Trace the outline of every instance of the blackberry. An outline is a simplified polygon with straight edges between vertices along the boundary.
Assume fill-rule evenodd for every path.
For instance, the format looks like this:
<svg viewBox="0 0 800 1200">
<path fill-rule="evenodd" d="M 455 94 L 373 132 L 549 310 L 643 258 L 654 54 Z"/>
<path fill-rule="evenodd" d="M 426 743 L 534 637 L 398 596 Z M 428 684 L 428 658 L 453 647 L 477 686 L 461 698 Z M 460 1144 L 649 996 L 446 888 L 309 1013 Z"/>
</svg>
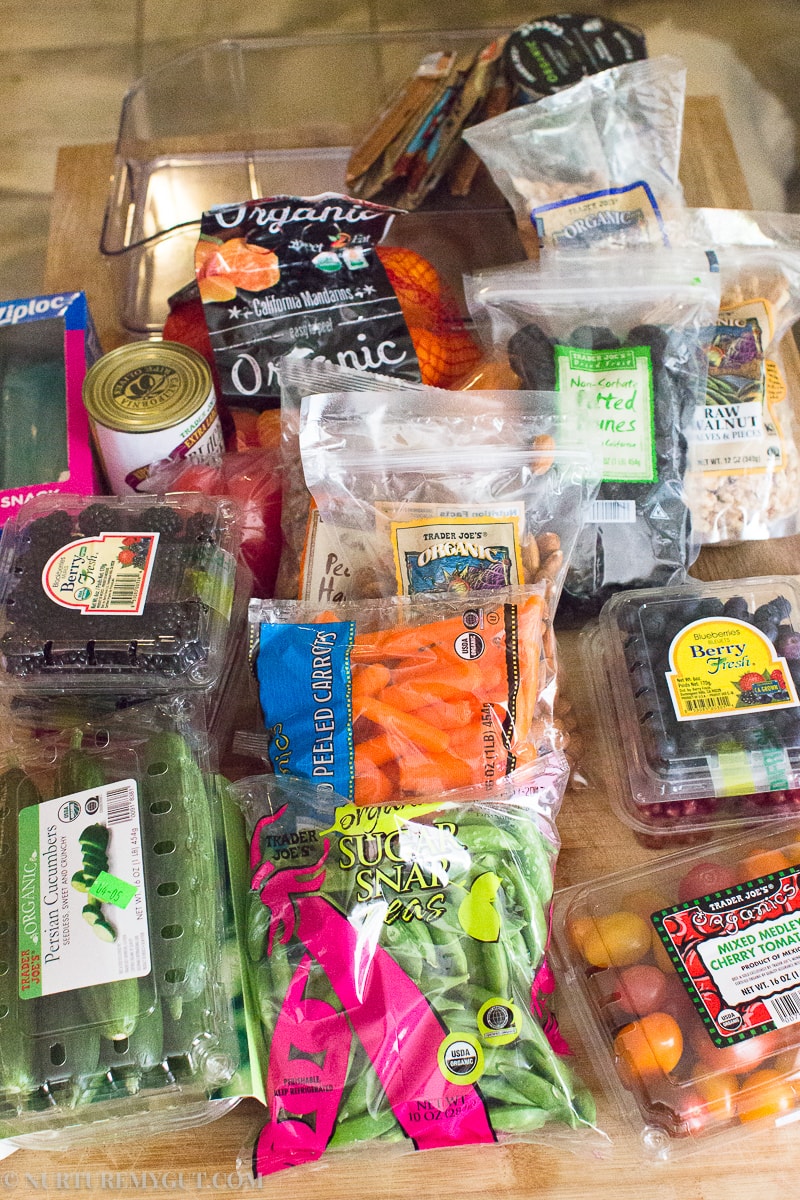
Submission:
<svg viewBox="0 0 800 1200">
<path fill-rule="evenodd" d="M 78 529 L 86 536 L 96 536 L 103 532 L 114 530 L 119 524 L 119 517 L 109 505 L 101 503 L 95 503 L 84 509 L 78 517 Z"/>
<path fill-rule="evenodd" d="M 34 519 L 25 529 L 24 535 L 30 547 L 47 547 L 52 545 L 57 546 L 69 541 L 73 532 L 73 520 L 65 510 L 57 510 L 43 517 Z"/>
<path fill-rule="evenodd" d="M 142 530 L 157 532 L 167 537 L 173 538 L 179 535 L 183 528 L 183 521 L 179 513 L 173 508 L 168 505 L 151 506 L 145 510 L 137 522 Z"/>
<path fill-rule="evenodd" d="M 185 527 L 185 535 L 187 539 L 199 542 L 214 542 L 215 517 L 210 513 L 196 512 L 187 519 Z"/>
<path fill-rule="evenodd" d="M 739 704 L 746 706 L 763 703 L 763 697 L 751 691 L 745 691 L 740 694 L 739 700 Z"/>
</svg>

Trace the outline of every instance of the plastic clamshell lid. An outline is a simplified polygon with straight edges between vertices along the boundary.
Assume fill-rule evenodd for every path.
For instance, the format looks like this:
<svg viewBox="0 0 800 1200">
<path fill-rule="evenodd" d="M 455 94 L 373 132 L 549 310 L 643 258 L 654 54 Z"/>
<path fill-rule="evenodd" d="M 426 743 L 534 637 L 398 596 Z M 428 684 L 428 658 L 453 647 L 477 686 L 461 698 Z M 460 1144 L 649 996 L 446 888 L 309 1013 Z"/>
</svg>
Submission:
<svg viewBox="0 0 800 1200">
<path fill-rule="evenodd" d="M 570 999 L 570 1013 L 603 1080 L 650 1156 L 666 1158 L 721 1133 L 737 1138 L 756 1124 L 790 1124 L 800 1116 L 800 823 L 794 822 L 721 840 L 559 892 L 555 897 L 553 958 L 558 982 Z"/>
<path fill-rule="evenodd" d="M 207 688 L 215 683 L 222 669 L 235 585 L 235 557 L 240 538 L 238 506 L 231 500 L 181 492 L 167 497 L 35 497 L 6 525 L 0 552 L 0 684 L 17 692 L 156 692 Z"/>
<path fill-rule="evenodd" d="M 622 816 L 630 823 L 650 828 L 660 821 L 691 828 L 712 828 L 721 821 L 778 815 L 794 808 L 800 781 L 800 595 L 797 578 L 774 576 L 621 592 L 607 603 L 600 614 L 592 683 L 603 711 L 613 713 L 607 733 L 624 748 L 629 794 L 622 798 Z"/>
<path fill-rule="evenodd" d="M 149 1134 L 208 1121 L 228 1110 L 232 1101 L 209 1104 L 209 1094 L 232 1078 L 239 1062 L 226 941 L 234 936 L 222 903 L 224 871 L 219 848 L 218 808 L 204 735 L 172 727 L 165 718 L 127 710 L 102 723 L 45 731 L 36 738 L 19 734 L 12 753 L 0 765 L 0 846 L 9 869 L 1 893 L 0 956 L 9 966 L 0 983 L 0 1131 L 22 1145 L 59 1147 L 97 1138 L 98 1121 L 104 1132 Z"/>
</svg>

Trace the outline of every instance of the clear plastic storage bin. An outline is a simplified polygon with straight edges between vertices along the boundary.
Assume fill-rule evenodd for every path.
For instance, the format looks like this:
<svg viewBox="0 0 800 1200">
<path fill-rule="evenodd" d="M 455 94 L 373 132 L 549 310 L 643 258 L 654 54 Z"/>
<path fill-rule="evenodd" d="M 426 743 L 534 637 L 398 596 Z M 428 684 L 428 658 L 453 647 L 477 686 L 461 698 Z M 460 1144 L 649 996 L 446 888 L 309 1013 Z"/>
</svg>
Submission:
<svg viewBox="0 0 800 1200">
<path fill-rule="evenodd" d="M 168 312 L 167 299 L 193 278 L 193 256 L 202 212 L 210 207 L 280 194 L 313 195 L 326 191 L 345 191 L 345 171 L 350 151 L 427 53 L 441 49 L 480 50 L 497 32 L 490 29 L 220 41 L 190 52 L 146 75 L 131 88 L 124 100 L 100 245 L 101 252 L 114 266 L 120 321 L 133 336 L 158 335 Z M 424 254 L 429 242 L 448 246 L 454 280 L 469 271 L 523 257 L 511 213 L 484 171 L 469 198 L 457 199 L 439 188 L 421 212 L 398 218 L 391 239 Z"/>
</svg>

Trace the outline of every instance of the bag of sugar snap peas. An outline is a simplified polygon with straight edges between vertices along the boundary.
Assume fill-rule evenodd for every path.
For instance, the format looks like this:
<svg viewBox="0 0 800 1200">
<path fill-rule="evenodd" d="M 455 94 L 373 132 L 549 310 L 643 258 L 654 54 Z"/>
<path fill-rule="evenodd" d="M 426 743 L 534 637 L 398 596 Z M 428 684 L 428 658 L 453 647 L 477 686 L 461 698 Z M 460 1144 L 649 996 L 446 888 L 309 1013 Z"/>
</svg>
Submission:
<svg viewBox="0 0 800 1200">
<path fill-rule="evenodd" d="M 398 1143 L 411 1150 L 536 1139 L 594 1129 L 595 1109 L 591 1095 L 574 1074 L 556 1024 L 542 1005 L 540 983 L 545 978 L 552 882 L 558 844 L 554 823 L 568 774 L 564 758 L 556 754 L 495 790 L 490 797 L 468 792 L 411 806 L 358 808 L 332 793 L 296 780 L 259 775 L 232 785 L 243 811 L 250 850 L 251 885 L 247 903 L 248 986 L 260 1018 L 268 1116 L 254 1146 L 254 1173 L 263 1175 L 317 1160 L 340 1148 Z"/>
</svg>

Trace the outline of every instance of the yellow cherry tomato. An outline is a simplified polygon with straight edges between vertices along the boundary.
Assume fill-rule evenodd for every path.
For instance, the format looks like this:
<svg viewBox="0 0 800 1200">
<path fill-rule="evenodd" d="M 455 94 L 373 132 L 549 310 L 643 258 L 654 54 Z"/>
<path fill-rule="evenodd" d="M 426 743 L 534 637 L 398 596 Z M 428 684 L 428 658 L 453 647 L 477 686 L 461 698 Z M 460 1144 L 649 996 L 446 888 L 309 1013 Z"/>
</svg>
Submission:
<svg viewBox="0 0 800 1200">
<path fill-rule="evenodd" d="M 645 957 L 652 946 L 651 929 L 643 919 L 635 913 L 622 911 L 597 918 L 583 937 L 582 949 L 585 959 L 593 966 L 603 968 L 614 966 L 621 967 L 633 965 Z"/>
<path fill-rule="evenodd" d="M 738 1114 L 741 1121 L 752 1121 L 789 1112 L 795 1107 L 798 1098 L 791 1084 L 777 1071 L 769 1069 L 760 1069 L 743 1079 L 737 1105 Z"/>
<path fill-rule="evenodd" d="M 731 1074 L 720 1074 L 695 1080 L 694 1087 L 708 1113 L 716 1120 L 722 1121 L 731 1119 L 734 1115 L 739 1087 L 736 1077 Z"/>
<path fill-rule="evenodd" d="M 643 1078 L 671 1071 L 679 1062 L 683 1049 L 683 1039 L 680 1028 L 673 1017 L 663 1012 L 654 1012 L 624 1027 L 614 1040 L 614 1052 L 630 1073 Z"/>
</svg>

